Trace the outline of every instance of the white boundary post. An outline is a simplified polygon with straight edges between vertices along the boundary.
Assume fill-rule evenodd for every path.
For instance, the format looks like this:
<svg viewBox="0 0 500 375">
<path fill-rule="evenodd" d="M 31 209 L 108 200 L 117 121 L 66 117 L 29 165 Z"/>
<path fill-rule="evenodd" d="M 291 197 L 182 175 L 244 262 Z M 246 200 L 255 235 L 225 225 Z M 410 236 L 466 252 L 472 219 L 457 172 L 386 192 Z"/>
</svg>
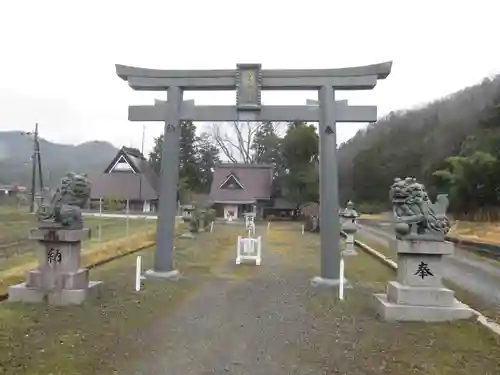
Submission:
<svg viewBox="0 0 500 375">
<path fill-rule="evenodd" d="M 304 234 L 304 224 L 302 224 L 301 228 L 301 232 L 303 236 Z"/>
<path fill-rule="evenodd" d="M 270 230 L 271 223 L 272 222 L 268 221 L 267 230 L 268 233 Z"/>
<path fill-rule="evenodd" d="M 262 249 L 261 244 L 262 244 L 261 240 L 261 236 L 259 236 L 256 241 L 257 247 L 257 255 L 256 264 L 258 267 L 261 263 L 261 253 Z"/>
<path fill-rule="evenodd" d="M 236 253 L 236 263 L 238 266 L 241 262 L 240 250 L 241 244 L 241 236 L 238 236 L 237 240 Z"/>
<path fill-rule="evenodd" d="M 344 300 L 344 260 L 342 256 L 340 260 L 339 284 L 339 300 Z"/>
<path fill-rule="evenodd" d="M 210 225 L 210 233 L 214 232 L 213 231 L 213 228 L 214 222 L 212 221 Z"/>
<path fill-rule="evenodd" d="M 102 217 L 103 211 L 102 213 L 103 205 L 103 199 L 101 196 L 99 199 L 99 215 L 98 234 L 98 245 L 100 249 L 102 245 Z"/>
<path fill-rule="evenodd" d="M 137 292 L 140 291 L 141 287 L 141 256 L 139 255 L 136 260 L 136 274 L 135 285 L 135 289 Z"/>
<path fill-rule="evenodd" d="M 129 201 L 127 198 L 126 203 L 126 237 L 130 236 L 129 235 Z"/>
</svg>

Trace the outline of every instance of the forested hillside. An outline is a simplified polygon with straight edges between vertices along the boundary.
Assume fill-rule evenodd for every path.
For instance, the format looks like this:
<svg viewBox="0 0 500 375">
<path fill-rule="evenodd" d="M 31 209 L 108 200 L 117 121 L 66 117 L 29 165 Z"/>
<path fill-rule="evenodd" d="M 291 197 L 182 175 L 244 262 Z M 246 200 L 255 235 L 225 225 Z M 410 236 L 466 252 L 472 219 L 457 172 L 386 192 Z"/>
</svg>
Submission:
<svg viewBox="0 0 500 375">
<path fill-rule="evenodd" d="M 40 150 L 44 182 L 45 186 L 53 187 L 59 184 L 60 180 L 64 174 L 70 171 L 93 174 L 101 172 L 116 154 L 118 150 L 108 142 L 98 141 L 86 142 L 79 145 L 69 145 L 59 144 L 40 139 Z M 17 131 L 5 131 L 0 133 L 0 184 L 10 185 L 15 184 L 30 186 L 31 176 L 31 158 L 33 151 L 33 142 L 32 138 Z"/>
<path fill-rule="evenodd" d="M 417 109 L 393 112 L 358 133 L 350 140 L 341 146 L 339 152 L 339 169 L 342 201 L 350 199 L 362 205 L 364 210 L 380 210 L 389 208 L 388 189 L 394 177 L 414 176 L 425 184 L 432 197 L 438 192 L 449 192 L 452 211 L 457 214 L 468 215 L 496 216 L 500 205 L 500 74 L 492 79 L 486 79 L 480 84 L 467 88 L 452 95 Z"/>
</svg>

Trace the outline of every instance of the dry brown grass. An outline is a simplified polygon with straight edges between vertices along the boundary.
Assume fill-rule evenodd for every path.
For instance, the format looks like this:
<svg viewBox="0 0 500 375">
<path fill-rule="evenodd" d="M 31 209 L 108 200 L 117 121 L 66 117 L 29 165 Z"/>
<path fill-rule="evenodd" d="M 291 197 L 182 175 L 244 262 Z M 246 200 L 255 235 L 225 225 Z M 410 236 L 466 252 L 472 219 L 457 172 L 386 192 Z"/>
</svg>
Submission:
<svg viewBox="0 0 500 375">
<path fill-rule="evenodd" d="M 496 222 L 478 222 L 458 221 L 458 220 L 453 224 L 448 236 L 454 237 L 459 239 L 470 240 L 480 242 L 496 244 L 500 244 L 500 223 Z"/>
<path fill-rule="evenodd" d="M 383 215 L 377 214 L 361 214 L 359 218 L 362 219 L 370 220 L 381 221 L 386 220 L 386 219 Z"/>
</svg>

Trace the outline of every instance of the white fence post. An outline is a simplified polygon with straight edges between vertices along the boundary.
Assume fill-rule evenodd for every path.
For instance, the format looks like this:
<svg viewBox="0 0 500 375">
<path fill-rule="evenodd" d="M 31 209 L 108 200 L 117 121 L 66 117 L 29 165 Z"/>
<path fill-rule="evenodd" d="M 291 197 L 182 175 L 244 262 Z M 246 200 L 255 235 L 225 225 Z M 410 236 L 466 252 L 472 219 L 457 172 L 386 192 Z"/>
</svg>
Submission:
<svg viewBox="0 0 500 375">
<path fill-rule="evenodd" d="M 127 199 L 126 202 L 126 237 L 130 236 L 129 235 L 129 199 Z"/>
<path fill-rule="evenodd" d="M 239 235 L 237 239 L 236 254 L 236 263 L 238 266 L 241 262 L 240 251 L 241 253 L 241 241 L 242 237 L 240 236 Z"/>
<path fill-rule="evenodd" d="M 256 265 L 260 265 L 261 261 L 261 251 L 262 247 L 261 244 L 262 244 L 261 240 L 261 236 L 260 235 L 257 239 L 256 244 L 257 242 L 257 254 Z"/>
<path fill-rule="evenodd" d="M 213 231 L 213 228 L 214 222 L 212 221 L 210 225 L 210 233 L 214 232 Z"/>
<path fill-rule="evenodd" d="M 339 284 L 339 300 L 344 300 L 344 260 L 342 256 L 340 260 Z"/>
<path fill-rule="evenodd" d="M 140 291 L 141 287 L 141 256 L 139 255 L 136 260 L 136 272 L 135 289 L 136 291 Z"/>
<path fill-rule="evenodd" d="M 100 249 L 102 245 L 102 222 L 103 198 L 99 198 L 99 214 L 98 233 L 98 245 Z"/>
</svg>

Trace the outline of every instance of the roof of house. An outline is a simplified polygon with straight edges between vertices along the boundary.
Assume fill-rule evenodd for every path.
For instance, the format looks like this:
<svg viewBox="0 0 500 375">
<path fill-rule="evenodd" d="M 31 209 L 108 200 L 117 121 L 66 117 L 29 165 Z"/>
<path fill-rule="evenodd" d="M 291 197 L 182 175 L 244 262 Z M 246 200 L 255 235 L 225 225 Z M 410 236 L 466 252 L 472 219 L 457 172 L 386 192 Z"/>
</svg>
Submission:
<svg viewBox="0 0 500 375">
<path fill-rule="evenodd" d="M 209 198 L 212 202 L 253 202 L 257 200 L 266 200 L 270 199 L 271 194 L 273 170 L 273 166 L 265 164 L 243 164 L 223 163 L 215 166 Z M 238 186 L 235 188 L 228 188 L 229 181 Z"/>
<path fill-rule="evenodd" d="M 96 199 L 104 197 L 112 197 L 116 199 L 143 200 L 150 200 L 157 199 L 159 192 L 159 177 L 149 164 L 141 152 L 134 148 L 122 147 L 101 175 L 91 177 L 92 188 L 91 189 L 91 198 Z"/>
</svg>

